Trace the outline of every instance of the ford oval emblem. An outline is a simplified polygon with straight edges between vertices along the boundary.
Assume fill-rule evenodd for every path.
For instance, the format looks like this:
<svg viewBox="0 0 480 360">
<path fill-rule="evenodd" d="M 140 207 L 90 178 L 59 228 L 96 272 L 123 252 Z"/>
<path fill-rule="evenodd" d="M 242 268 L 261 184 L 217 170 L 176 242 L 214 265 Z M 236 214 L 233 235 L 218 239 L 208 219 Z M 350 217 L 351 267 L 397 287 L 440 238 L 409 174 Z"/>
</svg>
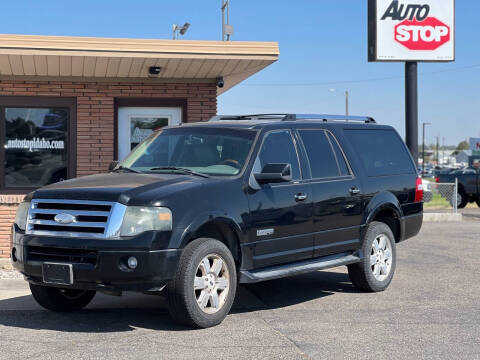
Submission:
<svg viewBox="0 0 480 360">
<path fill-rule="evenodd" d="M 54 218 L 55 221 L 61 224 L 69 224 L 75 221 L 75 217 L 73 215 L 66 213 L 58 213 Z"/>
</svg>

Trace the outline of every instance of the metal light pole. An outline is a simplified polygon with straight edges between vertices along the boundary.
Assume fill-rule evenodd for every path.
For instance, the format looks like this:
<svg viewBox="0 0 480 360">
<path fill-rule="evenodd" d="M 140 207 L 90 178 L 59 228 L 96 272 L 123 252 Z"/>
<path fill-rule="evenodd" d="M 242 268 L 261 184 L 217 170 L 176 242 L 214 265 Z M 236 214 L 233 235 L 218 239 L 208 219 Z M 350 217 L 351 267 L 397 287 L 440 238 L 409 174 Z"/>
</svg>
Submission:
<svg viewBox="0 0 480 360">
<path fill-rule="evenodd" d="M 445 162 L 445 137 L 442 137 L 442 164 L 446 163 Z"/>
<path fill-rule="evenodd" d="M 411 153 L 416 165 L 418 165 L 418 97 L 417 93 L 418 89 L 417 74 L 417 62 L 413 61 L 407 61 L 405 64 L 405 103 L 406 143 Z"/>
<path fill-rule="evenodd" d="M 347 117 L 349 114 L 349 93 L 347 89 L 345 92 L 345 113 Z"/>
<path fill-rule="evenodd" d="M 183 36 L 186 32 L 188 29 L 191 23 L 185 22 L 183 26 L 181 26 L 177 24 L 173 24 L 172 29 L 172 38 L 173 40 L 177 40 L 179 34 Z"/>
<path fill-rule="evenodd" d="M 230 0 L 222 0 L 221 10 L 222 12 L 222 41 L 229 41 L 230 37 L 233 33 L 233 27 L 229 22 L 229 10 Z M 226 11 L 226 23 L 225 20 L 225 9 Z"/>
<path fill-rule="evenodd" d="M 425 164 L 425 127 L 426 125 L 430 125 L 432 123 L 424 122 L 423 125 L 422 142 L 422 176 L 424 176 Z"/>
</svg>

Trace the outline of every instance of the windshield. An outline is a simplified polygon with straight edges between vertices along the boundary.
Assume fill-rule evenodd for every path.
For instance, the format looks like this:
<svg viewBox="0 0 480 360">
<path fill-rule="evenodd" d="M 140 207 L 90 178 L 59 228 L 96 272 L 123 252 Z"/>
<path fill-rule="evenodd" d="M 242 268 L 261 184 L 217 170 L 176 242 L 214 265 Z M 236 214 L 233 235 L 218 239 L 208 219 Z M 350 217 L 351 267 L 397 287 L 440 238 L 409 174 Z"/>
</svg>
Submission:
<svg viewBox="0 0 480 360">
<path fill-rule="evenodd" d="M 166 129 L 156 132 L 139 144 L 125 159 L 121 164 L 122 167 L 138 171 L 155 173 L 160 172 L 170 172 L 183 169 L 198 173 L 217 176 L 235 176 L 242 171 L 255 138 L 256 132 L 251 130 L 235 129 L 189 127 Z"/>
</svg>

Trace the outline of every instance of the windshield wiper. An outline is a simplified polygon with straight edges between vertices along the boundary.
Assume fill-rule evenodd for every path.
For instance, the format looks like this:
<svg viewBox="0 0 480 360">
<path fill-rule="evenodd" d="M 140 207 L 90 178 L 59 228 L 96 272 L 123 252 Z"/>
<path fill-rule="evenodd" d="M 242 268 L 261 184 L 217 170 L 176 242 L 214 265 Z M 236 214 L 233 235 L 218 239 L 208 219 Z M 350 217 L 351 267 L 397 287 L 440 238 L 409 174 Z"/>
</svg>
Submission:
<svg viewBox="0 0 480 360">
<path fill-rule="evenodd" d="M 121 166 L 118 167 L 112 170 L 112 172 L 123 171 L 135 173 L 142 173 L 141 171 L 135 170 L 127 167 Z"/>
<path fill-rule="evenodd" d="M 209 176 L 205 174 L 191 170 L 187 168 L 178 167 L 172 166 L 164 166 L 162 167 L 154 167 L 149 169 L 149 171 L 162 170 L 167 170 L 179 172 L 186 174 L 198 176 L 206 178 L 209 178 Z"/>
</svg>

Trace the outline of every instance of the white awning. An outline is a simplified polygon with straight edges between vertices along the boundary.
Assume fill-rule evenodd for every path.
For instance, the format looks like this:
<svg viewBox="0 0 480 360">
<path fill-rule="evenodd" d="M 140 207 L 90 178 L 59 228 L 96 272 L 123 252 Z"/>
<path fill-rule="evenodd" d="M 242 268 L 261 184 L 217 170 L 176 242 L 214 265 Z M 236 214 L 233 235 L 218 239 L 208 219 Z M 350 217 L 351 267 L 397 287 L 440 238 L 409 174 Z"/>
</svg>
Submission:
<svg viewBox="0 0 480 360">
<path fill-rule="evenodd" d="M 184 79 L 190 81 L 212 81 L 221 75 L 224 79 L 226 85 L 218 90 L 219 95 L 223 92 L 269 65 L 277 60 L 279 55 L 278 43 L 274 42 L 199 41 L 104 38 L 20 35 L 0 35 L 0 78 L 20 77 L 51 78 L 62 79 L 66 78 L 101 79 L 135 79 L 153 81 L 179 80 Z M 151 79 L 148 70 L 152 66 L 162 67 L 159 76 Z"/>
</svg>

